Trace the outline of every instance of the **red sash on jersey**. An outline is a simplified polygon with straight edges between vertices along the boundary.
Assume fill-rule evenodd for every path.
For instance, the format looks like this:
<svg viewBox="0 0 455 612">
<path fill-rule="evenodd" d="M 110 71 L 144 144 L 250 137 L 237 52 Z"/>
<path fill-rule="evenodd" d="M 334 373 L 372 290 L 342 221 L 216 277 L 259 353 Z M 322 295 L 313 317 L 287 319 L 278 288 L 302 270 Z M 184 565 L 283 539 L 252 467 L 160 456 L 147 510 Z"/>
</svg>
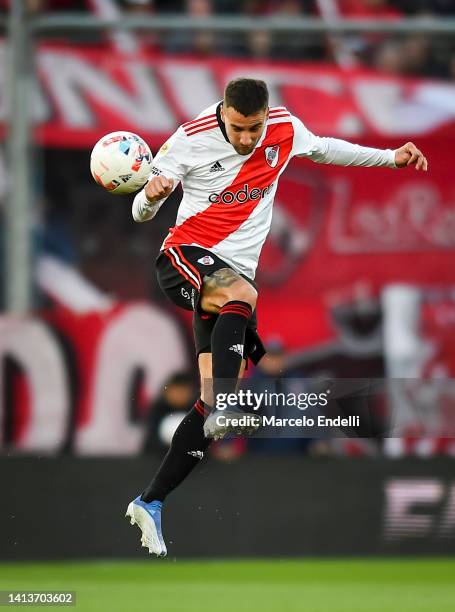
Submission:
<svg viewBox="0 0 455 612">
<path fill-rule="evenodd" d="M 213 203 L 203 211 L 199 212 L 185 220 L 181 225 L 177 225 L 172 228 L 164 244 L 165 249 L 174 246 L 194 243 L 206 248 L 214 246 L 235 232 L 248 218 L 262 200 L 261 198 L 239 203 L 234 199 L 233 204 Z M 266 135 L 260 147 L 256 149 L 250 158 L 243 164 L 231 185 L 225 188 L 222 193 L 229 191 L 234 195 L 248 185 L 250 193 L 253 189 L 263 190 L 274 182 L 283 166 L 287 162 L 292 149 L 294 130 L 291 122 L 273 124 L 268 126 Z M 274 147 L 279 146 L 279 157 L 276 165 L 272 168 L 266 157 L 266 147 Z"/>
</svg>

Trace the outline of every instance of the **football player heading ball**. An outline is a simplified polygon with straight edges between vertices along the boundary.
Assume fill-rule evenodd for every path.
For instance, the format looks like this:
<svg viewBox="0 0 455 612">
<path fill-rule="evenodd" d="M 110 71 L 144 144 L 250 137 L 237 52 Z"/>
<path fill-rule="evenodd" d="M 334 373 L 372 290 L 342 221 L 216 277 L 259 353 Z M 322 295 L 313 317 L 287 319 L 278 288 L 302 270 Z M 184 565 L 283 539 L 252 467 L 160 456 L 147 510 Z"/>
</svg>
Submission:
<svg viewBox="0 0 455 612">
<path fill-rule="evenodd" d="M 183 196 L 178 209 L 176 223 L 164 240 L 156 264 L 158 280 L 163 291 L 172 302 L 192 312 L 196 352 L 201 380 L 201 396 L 176 430 L 170 448 L 152 482 L 128 507 L 127 516 L 142 529 L 142 544 L 159 556 L 167 555 L 161 529 L 161 509 L 165 497 L 183 481 L 197 464 L 212 441 L 228 433 L 247 434 L 252 432 L 251 422 L 244 428 L 238 426 L 239 413 L 231 409 L 216 411 L 217 394 L 235 392 L 237 379 L 242 377 L 248 358 L 256 364 L 265 352 L 257 331 L 256 304 L 258 294 L 254 278 L 261 249 L 270 228 L 273 202 L 279 178 L 293 156 L 306 157 L 314 162 L 334 165 L 399 168 L 413 165 L 416 170 L 428 170 L 427 160 L 411 141 L 395 150 L 368 148 L 337 139 L 315 136 L 283 106 L 269 108 L 267 86 L 263 81 L 245 78 L 230 81 L 225 90 L 223 100 L 215 103 L 193 120 L 180 126 L 160 150 L 155 158 L 150 179 L 144 189 L 134 197 L 133 220 L 140 222 L 151 220 L 180 181 L 183 187 Z"/>
</svg>

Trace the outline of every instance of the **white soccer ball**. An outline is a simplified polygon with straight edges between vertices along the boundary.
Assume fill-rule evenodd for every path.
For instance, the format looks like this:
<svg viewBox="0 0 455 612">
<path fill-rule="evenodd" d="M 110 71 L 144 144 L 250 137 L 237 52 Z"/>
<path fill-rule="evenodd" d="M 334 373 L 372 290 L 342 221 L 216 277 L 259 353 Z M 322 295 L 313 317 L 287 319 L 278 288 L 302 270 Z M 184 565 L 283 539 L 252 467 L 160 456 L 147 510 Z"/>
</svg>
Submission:
<svg viewBox="0 0 455 612">
<path fill-rule="evenodd" d="M 153 157 L 150 149 L 143 139 L 134 133 L 123 131 L 118 131 L 103 136 L 95 145 L 91 153 L 90 168 L 94 180 L 111 193 L 120 195 L 134 193 L 145 185 L 151 172 Z"/>
</svg>

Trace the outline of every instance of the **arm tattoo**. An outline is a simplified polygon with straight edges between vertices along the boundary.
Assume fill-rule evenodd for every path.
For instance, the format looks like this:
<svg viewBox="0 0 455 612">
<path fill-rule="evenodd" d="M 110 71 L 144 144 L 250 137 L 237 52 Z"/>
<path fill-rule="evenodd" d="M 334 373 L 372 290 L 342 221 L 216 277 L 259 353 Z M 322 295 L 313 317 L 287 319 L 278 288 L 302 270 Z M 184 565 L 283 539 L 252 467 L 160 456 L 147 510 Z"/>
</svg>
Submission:
<svg viewBox="0 0 455 612">
<path fill-rule="evenodd" d="M 214 272 L 209 276 L 204 276 L 204 286 L 209 290 L 214 290 L 221 287 L 228 287 L 241 278 L 239 274 L 233 270 L 229 268 L 222 268 Z"/>
</svg>

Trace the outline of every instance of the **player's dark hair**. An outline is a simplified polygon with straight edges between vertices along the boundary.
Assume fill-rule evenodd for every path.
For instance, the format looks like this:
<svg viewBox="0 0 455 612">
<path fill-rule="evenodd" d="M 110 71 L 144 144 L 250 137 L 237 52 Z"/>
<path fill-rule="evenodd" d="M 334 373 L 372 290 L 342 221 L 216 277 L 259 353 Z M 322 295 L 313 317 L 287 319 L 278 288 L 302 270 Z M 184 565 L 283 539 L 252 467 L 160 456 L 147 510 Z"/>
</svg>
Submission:
<svg viewBox="0 0 455 612">
<path fill-rule="evenodd" d="M 224 103 L 225 107 L 232 107 L 244 116 L 252 115 L 267 109 L 269 96 L 267 86 L 265 81 L 247 78 L 238 78 L 230 81 L 226 87 L 224 94 Z"/>
</svg>

